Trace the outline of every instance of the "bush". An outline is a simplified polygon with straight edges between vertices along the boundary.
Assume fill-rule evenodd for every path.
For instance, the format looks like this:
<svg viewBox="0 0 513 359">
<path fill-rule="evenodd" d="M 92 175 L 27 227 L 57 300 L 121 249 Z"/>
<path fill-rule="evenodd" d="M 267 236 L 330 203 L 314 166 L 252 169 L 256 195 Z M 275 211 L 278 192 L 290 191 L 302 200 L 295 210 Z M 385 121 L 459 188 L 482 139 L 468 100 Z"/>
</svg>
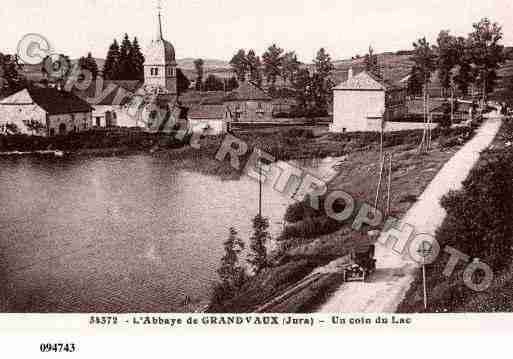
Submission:
<svg viewBox="0 0 513 359">
<path fill-rule="evenodd" d="M 450 245 L 472 257 L 478 257 L 484 260 L 494 268 L 501 268 L 510 263 L 511 257 L 511 246 L 513 242 L 513 151 L 502 150 L 495 153 L 485 153 L 481 162 L 471 173 L 469 177 L 464 183 L 461 191 L 451 192 L 442 199 L 441 203 L 447 212 L 447 217 L 443 224 L 437 232 L 437 239 L 440 244 Z"/>
</svg>

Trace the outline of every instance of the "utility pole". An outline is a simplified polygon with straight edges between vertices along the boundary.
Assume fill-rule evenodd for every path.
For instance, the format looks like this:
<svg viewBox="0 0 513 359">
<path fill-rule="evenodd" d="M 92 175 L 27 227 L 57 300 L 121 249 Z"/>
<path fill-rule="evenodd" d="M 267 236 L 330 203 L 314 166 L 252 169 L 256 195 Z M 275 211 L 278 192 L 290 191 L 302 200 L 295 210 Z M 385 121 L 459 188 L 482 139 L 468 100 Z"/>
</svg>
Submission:
<svg viewBox="0 0 513 359">
<path fill-rule="evenodd" d="M 424 309 L 427 310 L 428 302 L 427 292 L 426 277 L 426 257 L 430 254 L 432 253 L 432 244 L 427 242 L 428 241 L 423 241 L 420 248 L 419 248 L 417 252 L 422 256 L 423 264 L 422 263 L 423 283 L 423 295 Z M 424 245 L 428 244 L 428 248 Z"/>
<path fill-rule="evenodd" d="M 257 162 L 258 160 L 259 183 L 259 217 L 262 218 L 262 163 L 260 159 L 260 151 L 258 151 L 258 155 L 259 155 Z"/>
</svg>

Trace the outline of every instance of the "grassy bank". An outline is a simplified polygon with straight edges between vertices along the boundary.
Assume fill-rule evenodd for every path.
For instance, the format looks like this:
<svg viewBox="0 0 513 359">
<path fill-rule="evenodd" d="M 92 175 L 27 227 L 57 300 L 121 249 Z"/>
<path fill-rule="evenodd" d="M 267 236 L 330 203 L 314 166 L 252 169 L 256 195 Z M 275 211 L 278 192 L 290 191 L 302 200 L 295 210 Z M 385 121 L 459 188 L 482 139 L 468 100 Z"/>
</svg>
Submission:
<svg viewBox="0 0 513 359">
<path fill-rule="evenodd" d="M 463 276 L 465 265 L 460 261 L 451 276 L 447 278 L 443 273 L 450 255 L 443 253 L 435 263 L 427 266 L 428 312 L 513 312 L 513 269 L 512 265 L 513 225 L 513 150 L 510 144 L 513 140 L 513 123 L 506 123 L 502 127 L 491 148 L 481 154 L 478 164 L 471 172 L 462 189 L 448 194 L 442 201 L 442 205 L 447 211 L 447 216 L 435 236 L 442 249 L 448 245 L 467 255 L 471 261 L 477 258 L 490 266 L 494 273 L 494 277 L 490 287 L 482 291 L 475 291 L 464 285 Z M 422 290 L 422 281 L 419 273 L 398 310 L 400 312 L 424 312 Z M 472 279 L 478 284 L 483 277 L 479 270 Z"/>
<path fill-rule="evenodd" d="M 216 312 L 245 312 L 254 310 L 282 292 L 307 275 L 315 268 L 322 266 L 346 254 L 357 243 L 365 239 L 367 234 L 353 231 L 348 225 L 349 221 L 340 223 L 327 217 L 323 211 L 315 211 L 304 202 L 297 202 L 289 207 L 286 214 L 287 225 L 278 240 L 280 249 L 271 254 L 272 266 L 249 281 L 233 299 L 223 303 L 216 303 L 209 310 Z M 433 148 L 429 154 L 419 156 L 417 149 L 421 135 L 421 131 L 409 131 L 385 135 L 385 150 L 393 154 L 391 189 L 391 215 L 399 218 L 406 212 L 444 164 L 471 136 L 472 132 L 467 129 L 459 128 L 451 130 L 439 130 L 434 132 Z M 326 148 L 336 148 L 346 159 L 337 165 L 338 174 L 328 185 L 329 191 L 342 190 L 353 195 L 358 203 L 368 202 L 373 205 L 379 170 L 379 136 L 374 133 L 352 133 L 305 137 L 300 141 Z M 293 311 L 302 312 L 314 310 L 332 290 L 340 285 L 340 275 L 325 275 L 311 285 L 306 287 L 287 300 L 273 307 L 271 311 Z M 276 143 L 259 137 L 259 141 L 267 141 L 267 150 L 279 156 L 281 149 L 273 146 Z M 385 204 L 381 200 L 380 209 Z M 312 151 L 312 147 L 304 151 Z"/>
</svg>

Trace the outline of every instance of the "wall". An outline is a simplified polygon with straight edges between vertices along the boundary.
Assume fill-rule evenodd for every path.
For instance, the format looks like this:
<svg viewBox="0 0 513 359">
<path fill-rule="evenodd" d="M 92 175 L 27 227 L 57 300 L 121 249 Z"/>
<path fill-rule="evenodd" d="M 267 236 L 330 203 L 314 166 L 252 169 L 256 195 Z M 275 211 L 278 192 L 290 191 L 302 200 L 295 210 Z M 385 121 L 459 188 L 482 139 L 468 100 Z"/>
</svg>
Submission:
<svg viewBox="0 0 513 359">
<path fill-rule="evenodd" d="M 269 122 L 273 120 L 272 114 L 272 110 L 273 106 L 271 101 L 232 101 L 226 103 L 234 117 L 233 122 Z M 236 110 L 238 107 L 240 110 L 240 116 L 237 120 L 236 114 L 237 112 Z"/>
<path fill-rule="evenodd" d="M 34 135 L 45 136 L 47 135 L 46 124 L 46 113 L 42 108 L 35 104 L 0 104 L 0 128 L 5 129 L 5 124 L 15 124 L 21 133 Z M 35 121 L 40 123 L 42 127 L 40 131 L 38 132 L 31 131 L 25 124 L 29 121 Z M 1 129 L 0 132 L 4 132 Z"/>
<path fill-rule="evenodd" d="M 227 129 L 226 122 L 222 119 L 189 119 L 189 125 L 193 132 L 198 133 L 202 133 L 206 135 L 217 135 L 226 133 Z"/>
<path fill-rule="evenodd" d="M 379 130 L 381 122 L 380 119 L 384 111 L 385 105 L 385 95 L 384 91 L 369 91 L 347 90 L 334 90 L 333 119 L 333 123 L 330 127 L 330 131 L 335 132 L 339 132 L 370 131 Z"/>
<path fill-rule="evenodd" d="M 90 130 L 92 127 L 92 112 L 86 113 L 62 114 L 56 115 L 52 115 L 48 116 L 48 131 L 50 135 L 65 134 L 72 132 L 80 132 Z M 64 126 L 61 130 L 61 125 Z"/>
<path fill-rule="evenodd" d="M 144 66 L 144 79 L 145 85 L 147 85 L 166 88 L 170 93 L 175 94 L 177 93 L 176 67 L 169 65 L 148 65 L 150 64 Z M 158 74 L 153 73 L 151 72 L 158 68 Z"/>
</svg>

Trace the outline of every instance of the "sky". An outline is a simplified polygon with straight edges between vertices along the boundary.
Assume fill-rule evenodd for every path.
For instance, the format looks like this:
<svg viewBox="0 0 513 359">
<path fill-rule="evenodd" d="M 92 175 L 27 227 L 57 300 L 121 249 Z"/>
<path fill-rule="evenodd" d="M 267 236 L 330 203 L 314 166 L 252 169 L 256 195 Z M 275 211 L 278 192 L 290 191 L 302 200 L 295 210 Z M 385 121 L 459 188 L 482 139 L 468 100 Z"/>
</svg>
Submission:
<svg viewBox="0 0 513 359">
<path fill-rule="evenodd" d="M 303 62 L 311 61 L 320 47 L 325 47 L 334 59 L 342 59 L 365 53 L 370 45 L 378 52 L 410 49 L 413 41 L 425 35 L 430 42 L 435 42 L 438 32 L 446 28 L 456 35 L 465 35 L 472 30 L 472 24 L 486 16 L 503 25 L 504 45 L 513 45 L 513 0 L 421 0 L 360 0 L 354 1 L 340 0 L 162 0 L 162 9 L 164 37 L 174 45 L 178 58 L 209 58 L 227 60 L 240 48 L 253 48 L 260 54 L 269 46 L 274 43 L 287 50 L 295 50 Z M 0 9 L 0 21 L 2 32 L 0 39 L 0 52 L 14 53 L 19 40 L 27 33 L 38 33 L 47 38 L 55 52 L 67 54 L 72 58 L 83 56 L 90 50 L 95 57 L 105 57 L 109 45 L 115 37 L 120 39 L 125 32 L 138 37 L 143 48 L 153 38 L 156 31 L 157 0 L 3 0 Z"/>
</svg>

